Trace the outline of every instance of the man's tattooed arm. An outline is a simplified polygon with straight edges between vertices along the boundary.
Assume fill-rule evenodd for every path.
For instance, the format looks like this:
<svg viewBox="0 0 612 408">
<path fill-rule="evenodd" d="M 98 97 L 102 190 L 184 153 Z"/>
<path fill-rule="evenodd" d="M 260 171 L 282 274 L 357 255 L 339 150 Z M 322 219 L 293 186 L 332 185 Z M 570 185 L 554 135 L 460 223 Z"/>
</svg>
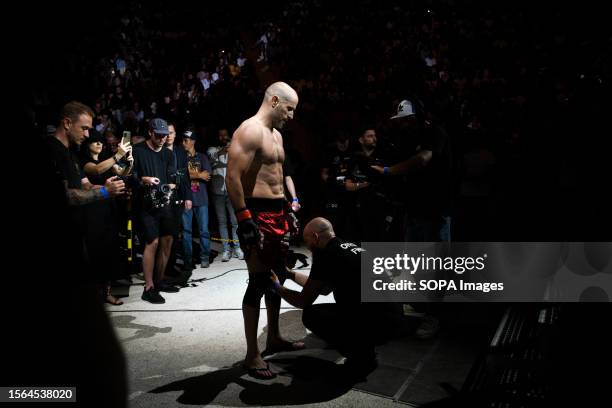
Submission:
<svg viewBox="0 0 612 408">
<path fill-rule="evenodd" d="M 84 205 L 86 204 L 104 199 L 101 189 L 92 189 L 88 190 L 68 188 L 67 180 L 64 180 L 64 184 L 69 205 L 74 206 Z"/>
</svg>

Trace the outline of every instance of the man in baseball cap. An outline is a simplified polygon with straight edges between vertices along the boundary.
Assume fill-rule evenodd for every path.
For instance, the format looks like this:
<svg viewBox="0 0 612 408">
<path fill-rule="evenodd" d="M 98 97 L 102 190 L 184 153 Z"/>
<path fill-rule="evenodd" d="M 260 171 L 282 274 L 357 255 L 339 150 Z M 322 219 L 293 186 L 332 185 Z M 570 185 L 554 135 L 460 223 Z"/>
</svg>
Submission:
<svg viewBox="0 0 612 408">
<path fill-rule="evenodd" d="M 150 130 L 157 134 L 162 135 L 168 135 L 169 131 L 167 122 L 163 119 L 159 118 L 153 118 L 149 123 Z"/>
<path fill-rule="evenodd" d="M 414 116 L 415 114 L 412 103 L 408 100 L 402 100 L 399 104 L 397 108 L 397 114 L 391 117 L 390 119 L 396 119 L 405 117 Z"/>
<path fill-rule="evenodd" d="M 212 170 L 207 155 L 196 151 L 195 146 L 197 135 L 194 130 L 188 128 L 183 134 L 182 145 L 186 153 L 185 162 L 179 164 L 179 168 L 187 168 L 189 174 L 190 184 L 191 199 L 188 201 L 182 216 L 183 226 L 183 242 L 184 258 L 186 263 L 191 264 L 193 255 L 192 230 L 194 215 L 197 219 L 197 223 L 199 228 L 200 244 L 200 264 L 201 268 L 209 268 L 210 242 L 210 236 L 208 226 L 208 213 L 209 203 L 207 189 L 207 185 L 211 178 L 211 174 Z"/>
</svg>

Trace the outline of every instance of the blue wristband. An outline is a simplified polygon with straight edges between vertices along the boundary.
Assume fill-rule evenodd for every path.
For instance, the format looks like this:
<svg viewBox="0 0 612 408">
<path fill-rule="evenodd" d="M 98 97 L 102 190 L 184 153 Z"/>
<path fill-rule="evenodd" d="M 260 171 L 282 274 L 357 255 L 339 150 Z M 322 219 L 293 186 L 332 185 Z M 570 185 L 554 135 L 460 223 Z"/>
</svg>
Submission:
<svg viewBox="0 0 612 408">
<path fill-rule="evenodd" d="M 100 190 L 104 198 L 109 198 L 110 195 L 109 194 L 107 190 L 103 185 Z"/>
<path fill-rule="evenodd" d="M 291 201 L 294 202 L 299 202 L 298 198 L 295 198 Z"/>
<path fill-rule="evenodd" d="M 384 169 L 383 174 L 387 175 L 388 173 L 389 175 L 389 167 L 385 166 Z"/>
</svg>

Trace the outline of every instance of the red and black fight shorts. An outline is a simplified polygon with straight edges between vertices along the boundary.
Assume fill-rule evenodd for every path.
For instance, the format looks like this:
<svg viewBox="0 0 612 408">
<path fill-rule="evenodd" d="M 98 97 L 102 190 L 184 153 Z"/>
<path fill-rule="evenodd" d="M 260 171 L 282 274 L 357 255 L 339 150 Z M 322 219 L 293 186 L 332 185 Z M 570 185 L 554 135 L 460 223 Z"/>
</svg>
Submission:
<svg viewBox="0 0 612 408">
<path fill-rule="evenodd" d="M 256 248 L 259 257 L 266 266 L 276 271 L 280 269 L 283 274 L 286 263 L 286 259 L 289 247 L 289 243 L 287 237 L 289 231 L 289 227 L 284 199 L 247 198 L 246 205 L 250 212 L 261 233 L 261 239 L 260 244 Z"/>
</svg>

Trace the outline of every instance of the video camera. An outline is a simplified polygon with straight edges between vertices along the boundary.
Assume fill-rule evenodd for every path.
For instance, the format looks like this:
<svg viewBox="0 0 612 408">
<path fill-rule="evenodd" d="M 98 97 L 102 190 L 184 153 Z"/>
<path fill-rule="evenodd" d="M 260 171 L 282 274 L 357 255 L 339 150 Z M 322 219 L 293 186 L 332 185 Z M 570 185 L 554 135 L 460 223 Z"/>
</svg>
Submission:
<svg viewBox="0 0 612 408">
<path fill-rule="evenodd" d="M 147 186 L 144 191 L 144 196 L 147 207 L 156 209 L 165 207 L 173 205 L 179 205 L 183 203 L 183 200 L 178 200 L 176 197 L 176 190 L 171 188 L 170 184 L 162 184 L 159 186 Z"/>
</svg>

